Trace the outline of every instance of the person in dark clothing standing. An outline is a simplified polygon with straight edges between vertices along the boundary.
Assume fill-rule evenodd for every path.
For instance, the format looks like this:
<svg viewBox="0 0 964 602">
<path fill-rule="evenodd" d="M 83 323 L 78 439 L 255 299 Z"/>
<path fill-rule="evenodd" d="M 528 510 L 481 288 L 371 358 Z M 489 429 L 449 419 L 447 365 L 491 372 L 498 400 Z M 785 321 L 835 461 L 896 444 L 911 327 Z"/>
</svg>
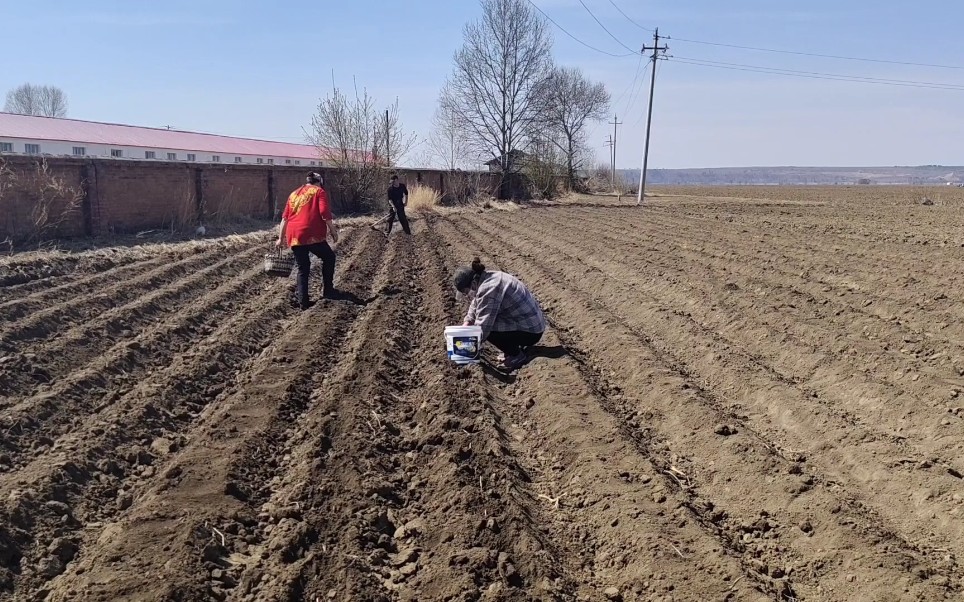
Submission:
<svg viewBox="0 0 964 602">
<path fill-rule="evenodd" d="M 399 181 L 397 175 L 391 176 L 391 183 L 388 189 L 388 198 L 391 206 L 388 218 L 387 234 L 391 233 L 396 217 L 401 224 L 403 231 L 407 234 L 411 234 L 409 223 L 405 211 L 405 207 L 408 201 L 408 190 L 405 184 Z"/>
<path fill-rule="evenodd" d="M 307 183 L 290 194 L 283 213 L 277 243 L 278 248 L 286 246 L 290 247 L 298 267 L 298 281 L 297 294 L 299 306 L 304 310 L 311 306 L 308 289 L 311 255 L 315 255 L 322 260 L 323 288 L 323 296 L 330 299 L 338 298 L 333 284 L 336 257 L 328 242 L 329 237 L 337 243 L 338 235 L 329 206 L 321 175 L 317 173 L 308 173 Z"/>
</svg>

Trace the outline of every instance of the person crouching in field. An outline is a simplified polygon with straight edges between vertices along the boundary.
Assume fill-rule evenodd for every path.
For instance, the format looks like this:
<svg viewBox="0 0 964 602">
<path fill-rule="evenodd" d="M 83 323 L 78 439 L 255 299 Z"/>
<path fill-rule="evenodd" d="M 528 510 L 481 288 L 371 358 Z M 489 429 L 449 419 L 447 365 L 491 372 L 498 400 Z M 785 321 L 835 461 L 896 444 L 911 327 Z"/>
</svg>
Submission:
<svg viewBox="0 0 964 602">
<path fill-rule="evenodd" d="M 333 242 L 338 242 L 338 235 L 329 206 L 321 175 L 317 173 L 308 173 L 307 183 L 291 193 L 288 198 L 282 217 L 277 245 L 280 249 L 286 245 L 291 248 L 298 270 L 297 300 L 301 310 L 308 309 L 311 305 L 308 288 L 311 257 L 312 254 L 322 259 L 323 293 L 324 298 L 336 298 L 336 292 L 333 284 L 336 256 L 327 241 L 329 236 Z"/>
<path fill-rule="evenodd" d="M 458 293 L 470 297 L 470 304 L 462 325 L 476 325 L 482 327 L 482 340 L 490 342 L 502 352 L 502 363 L 505 368 L 515 370 L 529 361 L 528 349 L 541 340 L 546 327 L 545 317 L 537 300 L 530 290 L 515 276 L 499 271 L 487 271 L 479 258 L 475 258 L 470 267 L 459 269 L 453 282 Z"/>
</svg>

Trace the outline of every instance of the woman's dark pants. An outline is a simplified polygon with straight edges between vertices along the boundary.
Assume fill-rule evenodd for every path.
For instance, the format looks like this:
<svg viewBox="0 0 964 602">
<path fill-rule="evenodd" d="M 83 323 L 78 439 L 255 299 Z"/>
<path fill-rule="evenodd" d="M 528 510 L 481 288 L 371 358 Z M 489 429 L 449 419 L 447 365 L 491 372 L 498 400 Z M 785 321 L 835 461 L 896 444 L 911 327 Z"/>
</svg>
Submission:
<svg viewBox="0 0 964 602">
<path fill-rule="evenodd" d="M 492 331 L 487 340 L 504 353 L 506 357 L 516 357 L 523 351 L 539 342 L 544 333 L 534 333 L 519 331 Z"/>
<path fill-rule="evenodd" d="M 290 247 L 295 258 L 298 270 L 298 281 L 297 294 L 299 305 L 303 310 L 309 307 L 309 289 L 310 255 L 314 255 L 322 260 L 323 289 L 325 297 L 334 293 L 333 278 L 334 278 L 336 255 L 327 242 L 308 245 L 299 245 Z"/>
</svg>

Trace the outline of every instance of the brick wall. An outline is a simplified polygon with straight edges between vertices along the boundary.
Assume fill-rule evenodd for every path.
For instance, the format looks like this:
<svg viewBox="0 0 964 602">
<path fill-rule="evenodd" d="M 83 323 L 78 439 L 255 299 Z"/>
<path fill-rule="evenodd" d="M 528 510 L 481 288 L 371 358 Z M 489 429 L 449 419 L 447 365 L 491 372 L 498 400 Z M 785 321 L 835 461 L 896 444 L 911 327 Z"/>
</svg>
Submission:
<svg viewBox="0 0 964 602">
<path fill-rule="evenodd" d="M 93 233 L 128 232 L 163 227 L 170 227 L 173 221 L 175 225 L 191 220 L 196 214 L 196 200 L 192 170 L 187 164 L 143 162 L 91 161 L 88 171 L 96 171 L 96 197 L 98 219 L 92 222 Z"/>
<path fill-rule="evenodd" d="M 187 227 L 199 223 L 216 223 L 242 217 L 265 219 L 277 219 L 290 192 L 303 184 L 308 169 L 300 167 L 257 165 L 219 165 L 170 162 L 96 159 L 46 158 L 49 172 L 83 195 L 80 207 L 65 214 L 55 206 L 50 209 L 61 225 L 52 235 L 64 237 L 129 232 L 158 228 Z M 38 205 L 36 190 L 31 185 L 31 179 L 36 173 L 38 160 L 32 157 L 5 156 L 0 158 L 15 175 L 15 185 L 0 196 L 0 241 L 9 236 L 16 240 L 27 238 L 31 231 L 32 212 Z M 411 187 L 418 183 L 435 188 L 445 195 L 452 183 L 465 178 L 468 172 L 451 173 L 432 170 L 402 170 L 396 173 Z M 337 184 L 337 171 L 321 168 L 335 214 L 345 215 L 346 205 Z M 501 181 L 499 174 L 471 172 L 471 176 L 480 193 L 495 194 Z M 385 188 L 389 177 L 386 172 Z"/>
<path fill-rule="evenodd" d="M 33 237 L 45 221 L 49 226 L 58 225 L 47 234 L 54 236 L 68 237 L 83 235 L 87 229 L 83 200 L 80 205 L 69 211 L 63 197 L 52 193 L 49 187 L 52 179 L 60 181 L 75 194 L 82 194 L 83 164 L 77 163 L 51 162 L 47 164 L 47 176 L 40 176 L 36 162 L 26 161 L 4 161 L 0 168 L 5 168 L 6 175 L 0 185 L 0 240 L 10 237 L 16 240 Z M 41 187 L 46 184 L 47 191 L 41 193 Z"/>
<path fill-rule="evenodd" d="M 229 166 L 221 168 L 209 168 L 201 170 L 202 178 L 202 210 L 206 222 L 215 223 L 226 221 L 241 216 L 268 219 L 272 218 L 269 183 L 271 169 L 251 169 L 243 167 Z"/>
</svg>

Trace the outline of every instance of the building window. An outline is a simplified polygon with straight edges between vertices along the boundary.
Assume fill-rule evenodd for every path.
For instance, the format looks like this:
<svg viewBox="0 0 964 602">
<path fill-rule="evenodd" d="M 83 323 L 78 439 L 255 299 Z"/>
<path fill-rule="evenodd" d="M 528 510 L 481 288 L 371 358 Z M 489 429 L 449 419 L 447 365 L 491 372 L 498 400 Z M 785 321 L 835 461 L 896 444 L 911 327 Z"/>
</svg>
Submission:
<svg viewBox="0 0 964 602">
<path fill-rule="evenodd" d="M 315 161 L 311 161 L 310 164 L 311 166 L 315 166 L 316 164 L 316 162 Z"/>
<path fill-rule="evenodd" d="M 263 158 L 257 158 L 257 163 L 259 164 L 263 164 L 264 162 Z"/>
<path fill-rule="evenodd" d="M 12 143 L 4 142 L 0 142 L 0 152 L 8 153 L 12 153 L 13 151 L 13 145 Z"/>
<path fill-rule="evenodd" d="M 145 151 L 145 158 L 148 159 L 155 159 L 156 155 L 155 151 Z"/>
<path fill-rule="evenodd" d="M 177 154 L 175 153 L 167 153 L 167 159 L 170 161 L 176 161 L 177 159 Z"/>
<path fill-rule="evenodd" d="M 120 149 L 111 149 L 111 157 L 118 158 L 123 157 L 123 151 Z"/>
<path fill-rule="evenodd" d="M 300 160 L 295 160 L 294 163 L 296 165 L 300 165 Z"/>
<path fill-rule="evenodd" d="M 285 164 L 290 165 L 292 162 L 292 160 L 290 159 L 286 159 L 285 162 Z"/>
<path fill-rule="evenodd" d="M 40 145 L 36 144 L 25 144 L 25 154 L 40 154 Z"/>
<path fill-rule="evenodd" d="M 192 162 L 195 161 L 196 161 L 196 155 L 194 154 L 188 154 L 187 156 L 187 160 Z"/>
<path fill-rule="evenodd" d="M 212 162 L 217 163 L 218 163 L 221 161 L 221 157 L 217 155 L 213 155 L 212 158 Z"/>
<path fill-rule="evenodd" d="M 274 164 L 274 160 L 273 158 L 270 158 L 266 160 L 269 165 L 273 165 Z"/>
<path fill-rule="evenodd" d="M 242 163 L 242 157 L 236 156 L 235 159 L 235 163 Z"/>
<path fill-rule="evenodd" d="M 86 155 L 86 151 L 85 147 L 73 147 L 72 150 L 72 154 L 75 156 L 84 156 Z"/>
</svg>

